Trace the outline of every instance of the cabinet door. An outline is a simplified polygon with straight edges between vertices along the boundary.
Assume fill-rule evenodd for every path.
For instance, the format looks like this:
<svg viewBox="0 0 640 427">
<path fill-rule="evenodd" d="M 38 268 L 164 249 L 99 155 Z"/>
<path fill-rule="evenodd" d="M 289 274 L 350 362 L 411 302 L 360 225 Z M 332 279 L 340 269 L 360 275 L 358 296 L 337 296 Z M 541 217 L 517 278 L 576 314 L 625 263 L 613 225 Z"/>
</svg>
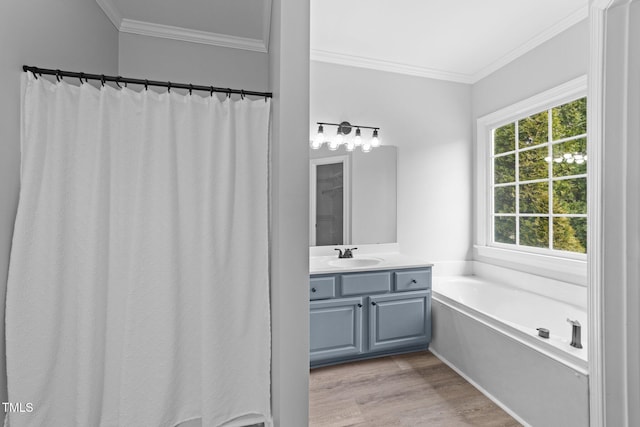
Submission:
<svg viewBox="0 0 640 427">
<path fill-rule="evenodd" d="M 346 356 L 357 355 L 362 352 L 362 302 L 362 298 L 344 298 L 335 300 L 314 301 L 310 303 L 310 360 L 313 361 L 336 358 Z"/>
<path fill-rule="evenodd" d="M 369 297 L 369 351 L 389 350 L 412 346 L 427 345 L 431 338 L 431 291 L 404 292 L 400 294 L 381 295 Z"/>
</svg>

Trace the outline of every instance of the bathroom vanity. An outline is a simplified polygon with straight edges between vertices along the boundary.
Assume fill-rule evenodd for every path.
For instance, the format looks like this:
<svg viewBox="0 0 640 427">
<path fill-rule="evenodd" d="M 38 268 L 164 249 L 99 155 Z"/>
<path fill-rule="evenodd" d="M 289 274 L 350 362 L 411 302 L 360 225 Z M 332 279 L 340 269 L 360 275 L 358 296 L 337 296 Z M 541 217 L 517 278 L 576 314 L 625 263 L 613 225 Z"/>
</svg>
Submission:
<svg viewBox="0 0 640 427">
<path fill-rule="evenodd" d="M 339 261 L 330 258 L 311 262 L 311 273 L 309 285 L 310 313 L 310 366 L 315 367 L 355 360 L 427 349 L 431 338 L 431 266 L 396 254 L 382 258 L 368 257 Z"/>
</svg>

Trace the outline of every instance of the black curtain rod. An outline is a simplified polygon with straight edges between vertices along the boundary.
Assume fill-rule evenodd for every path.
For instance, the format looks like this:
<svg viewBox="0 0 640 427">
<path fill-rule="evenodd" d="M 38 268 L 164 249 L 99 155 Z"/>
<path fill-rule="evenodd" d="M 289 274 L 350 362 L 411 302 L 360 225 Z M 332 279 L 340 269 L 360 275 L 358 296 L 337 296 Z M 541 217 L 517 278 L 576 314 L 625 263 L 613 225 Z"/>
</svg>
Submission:
<svg viewBox="0 0 640 427">
<path fill-rule="evenodd" d="M 58 80 L 64 77 L 71 77 L 80 79 L 80 81 L 97 80 L 103 83 L 108 82 L 143 85 L 147 90 L 148 86 L 165 87 L 170 91 L 172 88 L 185 89 L 191 91 L 196 90 L 209 92 L 211 95 L 214 92 L 221 93 L 225 93 L 230 96 L 232 94 L 240 94 L 243 98 L 245 95 L 269 98 L 273 97 L 271 92 L 260 92 L 210 86 L 197 85 L 189 84 L 158 81 L 142 79 L 127 78 L 119 76 L 111 76 L 78 72 L 63 71 L 56 69 L 47 69 L 23 65 L 23 71 L 28 72 L 32 72 L 34 76 L 46 74 L 47 75 L 55 75 Z"/>
</svg>

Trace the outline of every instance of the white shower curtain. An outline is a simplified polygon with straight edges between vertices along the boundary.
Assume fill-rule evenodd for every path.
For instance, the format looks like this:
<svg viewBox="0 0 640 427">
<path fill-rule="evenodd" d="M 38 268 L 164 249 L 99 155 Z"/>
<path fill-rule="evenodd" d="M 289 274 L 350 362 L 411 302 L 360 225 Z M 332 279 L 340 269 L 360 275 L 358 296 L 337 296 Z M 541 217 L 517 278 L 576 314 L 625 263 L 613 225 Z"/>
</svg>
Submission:
<svg viewBox="0 0 640 427">
<path fill-rule="evenodd" d="M 85 427 L 172 427 L 183 421 L 201 418 L 203 426 L 270 424 L 270 327 L 268 273 L 268 135 L 270 100 L 220 100 L 216 97 L 133 90 L 49 82 L 29 74 L 23 76 L 21 190 L 11 255 L 6 305 L 6 332 L 9 402 L 23 404 L 24 411 L 8 411 L 8 426 Z"/>
</svg>

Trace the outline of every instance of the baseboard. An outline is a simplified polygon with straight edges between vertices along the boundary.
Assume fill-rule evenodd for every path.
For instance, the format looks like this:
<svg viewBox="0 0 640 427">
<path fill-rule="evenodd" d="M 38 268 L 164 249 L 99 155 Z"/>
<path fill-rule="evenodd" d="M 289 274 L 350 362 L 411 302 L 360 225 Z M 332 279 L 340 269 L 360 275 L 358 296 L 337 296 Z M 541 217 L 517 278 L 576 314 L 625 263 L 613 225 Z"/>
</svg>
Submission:
<svg viewBox="0 0 640 427">
<path fill-rule="evenodd" d="M 440 360 L 452 369 L 483 394 L 517 421 L 521 424 L 526 427 L 531 427 L 531 425 L 529 424 L 507 406 L 494 396 L 477 383 L 444 357 L 441 355 L 430 346 L 429 351 Z"/>
</svg>

